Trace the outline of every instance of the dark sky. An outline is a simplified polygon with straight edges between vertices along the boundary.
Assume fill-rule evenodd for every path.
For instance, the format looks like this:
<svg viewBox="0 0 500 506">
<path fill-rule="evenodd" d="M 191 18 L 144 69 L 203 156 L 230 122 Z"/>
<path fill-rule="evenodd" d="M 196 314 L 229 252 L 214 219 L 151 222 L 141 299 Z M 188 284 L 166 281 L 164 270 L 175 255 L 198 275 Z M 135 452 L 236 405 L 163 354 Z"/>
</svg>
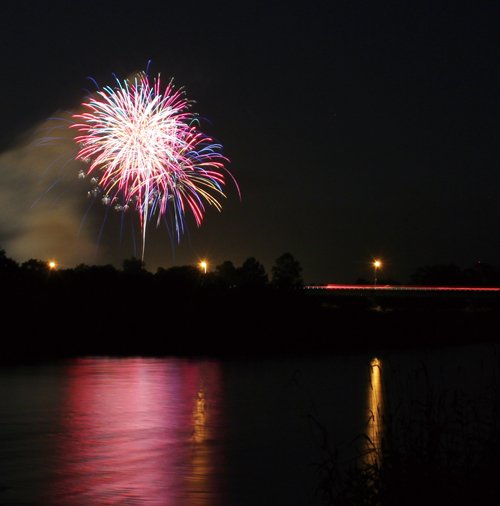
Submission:
<svg viewBox="0 0 500 506">
<path fill-rule="evenodd" d="M 499 81 L 499 5 L 495 2 L 390 1 L 372 2 L 334 0 L 327 2 L 72 2 L 14 2 L 4 5 L 0 23 L 0 42 L 3 71 L 0 99 L 0 147 L 4 153 L 1 182 L 22 194 L 23 185 L 6 173 L 16 168 L 5 155 L 24 142 L 32 129 L 59 110 L 74 110 L 92 86 L 86 76 L 93 76 L 101 85 L 113 83 L 112 72 L 124 77 L 152 62 L 151 71 L 185 86 L 188 96 L 197 102 L 195 110 L 210 121 L 206 128 L 222 142 L 242 191 L 241 203 L 232 187 L 222 215 L 209 208 L 201 230 L 191 222 L 189 233 L 173 251 L 164 228 L 149 234 L 145 261 L 149 268 L 194 262 L 204 255 L 214 264 L 231 258 L 236 264 L 253 255 L 270 269 L 274 258 L 289 250 L 302 262 L 306 281 L 347 282 L 370 275 L 369 262 L 378 255 L 384 260 L 384 275 L 404 281 L 418 265 L 454 262 L 466 268 L 478 261 L 500 264 Z M 107 220 L 101 240 L 97 240 L 105 211 L 95 205 L 94 218 L 82 223 L 86 233 L 99 247 L 84 260 L 89 263 L 119 262 L 133 253 L 130 239 L 119 239 L 113 219 Z M 0 221 L 0 245 L 8 249 L 14 235 L 25 233 L 16 229 L 15 219 L 24 220 L 22 210 L 8 220 Z M 51 191 L 52 206 L 57 210 L 59 192 L 65 192 L 64 184 Z M 75 204 L 83 215 L 87 206 L 86 188 L 81 188 L 81 204 Z M 0 215 L 10 205 L 0 197 Z M 64 256 L 59 242 L 52 256 Z M 16 249 L 15 254 L 29 258 L 33 254 Z"/>
</svg>

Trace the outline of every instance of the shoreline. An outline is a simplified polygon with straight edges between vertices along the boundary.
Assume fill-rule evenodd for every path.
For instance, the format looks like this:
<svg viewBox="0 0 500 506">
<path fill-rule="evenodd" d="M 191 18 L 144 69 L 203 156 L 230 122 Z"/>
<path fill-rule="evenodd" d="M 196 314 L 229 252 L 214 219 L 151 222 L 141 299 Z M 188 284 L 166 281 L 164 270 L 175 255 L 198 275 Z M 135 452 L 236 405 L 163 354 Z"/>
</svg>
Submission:
<svg viewBox="0 0 500 506">
<path fill-rule="evenodd" d="M 263 358 L 270 357 L 338 355 L 369 352 L 377 353 L 383 350 L 416 350 L 472 344 L 500 343 L 500 312 L 493 307 L 474 310 L 452 307 L 442 307 L 435 303 L 425 308 L 420 307 L 390 308 L 371 304 L 345 305 L 299 297 L 284 298 L 273 295 L 271 300 L 264 297 L 250 305 L 247 297 L 230 298 L 202 297 L 193 304 L 174 303 L 168 310 L 155 304 L 146 315 L 125 311 L 125 316 L 120 316 L 124 309 L 110 303 L 105 311 L 83 315 L 72 301 L 59 301 L 58 307 L 63 316 L 59 319 L 47 311 L 46 304 L 39 305 L 30 317 L 16 323 L 13 310 L 5 313 L 4 324 L 19 331 L 10 342 L 5 338 L 0 363 L 81 356 L 174 356 L 190 358 L 205 357 L 227 359 Z"/>
</svg>

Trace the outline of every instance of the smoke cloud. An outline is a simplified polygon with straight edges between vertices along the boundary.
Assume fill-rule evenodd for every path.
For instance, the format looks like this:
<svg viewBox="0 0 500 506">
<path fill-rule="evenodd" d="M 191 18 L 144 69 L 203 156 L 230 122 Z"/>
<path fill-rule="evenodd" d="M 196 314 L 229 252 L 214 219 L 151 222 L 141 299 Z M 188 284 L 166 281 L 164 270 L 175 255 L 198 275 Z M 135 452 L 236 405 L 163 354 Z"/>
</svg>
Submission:
<svg viewBox="0 0 500 506">
<path fill-rule="evenodd" d="M 74 160 L 76 149 L 73 139 L 74 134 L 68 127 L 68 115 L 59 114 L 56 119 L 48 119 L 31 132 L 16 146 L 0 154 L 0 208 L 3 212 L 0 216 L 0 248 L 6 249 L 7 255 L 21 262 L 31 258 L 43 260 L 54 257 L 63 266 L 71 267 L 79 263 L 89 263 L 89 260 L 98 261 L 97 257 L 95 228 L 89 223 L 82 226 L 87 204 L 84 196 L 87 189 L 86 184 L 77 178 L 82 163 Z"/>
</svg>

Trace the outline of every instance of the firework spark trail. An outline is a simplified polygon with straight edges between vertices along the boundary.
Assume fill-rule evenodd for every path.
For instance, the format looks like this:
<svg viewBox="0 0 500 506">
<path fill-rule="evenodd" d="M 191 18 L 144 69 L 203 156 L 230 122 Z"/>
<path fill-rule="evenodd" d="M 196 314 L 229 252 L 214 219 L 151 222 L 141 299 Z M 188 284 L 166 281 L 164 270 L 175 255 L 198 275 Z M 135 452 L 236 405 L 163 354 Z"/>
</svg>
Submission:
<svg viewBox="0 0 500 506">
<path fill-rule="evenodd" d="M 229 161 L 221 152 L 222 146 L 197 129 L 196 114 L 189 112 L 191 104 L 186 98 L 182 90 L 175 90 L 171 81 L 162 93 L 159 75 L 151 84 L 147 73 L 141 73 L 131 82 L 118 80 L 114 88 L 108 86 L 101 89 L 83 105 L 87 112 L 72 116 L 77 122 L 70 126 L 80 133 L 74 138 L 80 147 L 76 158 L 89 163 L 88 169 L 81 173 L 82 177 L 91 176 L 94 187 L 91 193 L 95 196 L 102 195 L 102 202 L 123 212 L 130 208 L 136 209 L 139 213 L 142 236 L 142 256 L 144 260 L 147 221 L 156 217 L 157 226 L 170 208 L 173 212 L 177 242 L 184 231 L 185 214 L 190 211 L 198 227 L 202 224 L 206 203 L 221 211 L 222 207 L 220 199 L 225 197 L 223 190 L 226 174 L 232 178 L 239 193 L 238 185 L 224 166 Z"/>
</svg>

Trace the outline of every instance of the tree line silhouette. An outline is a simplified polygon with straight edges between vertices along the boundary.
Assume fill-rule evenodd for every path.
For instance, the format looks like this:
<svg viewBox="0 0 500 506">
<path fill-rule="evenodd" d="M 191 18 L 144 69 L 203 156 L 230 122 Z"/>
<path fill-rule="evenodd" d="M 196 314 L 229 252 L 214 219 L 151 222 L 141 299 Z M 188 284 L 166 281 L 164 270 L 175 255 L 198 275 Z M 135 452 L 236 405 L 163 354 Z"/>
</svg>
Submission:
<svg viewBox="0 0 500 506">
<path fill-rule="evenodd" d="M 273 264 L 270 278 L 261 262 L 251 257 L 238 266 L 227 260 L 206 273 L 196 266 L 178 266 L 158 269 L 155 273 L 148 272 L 142 262 L 135 258 L 125 259 L 121 270 L 109 265 L 100 266 L 80 265 L 70 269 L 51 269 L 46 262 L 34 259 L 19 264 L 0 251 L 0 275 L 3 346 L 0 350 L 0 359 L 91 354 L 155 354 L 232 356 L 241 355 L 325 353 L 342 350 L 360 350 L 377 346 L 420 346 L 497 339 L 496 329 L 500 324 L 500 298 L 488 295 L 489 299 L 447 298 L 443 295 L 417 300 L 410 296 L 385 298 L 383 294 L 353 297 L 303 290 L 302 267 L 291 253 L 283 253 Z M 414 280 L 423 284 L 472 284 L 490 286 L 497 283 L 499 272 L 497 268 L 481 265 L 469 270 L 435 266 L 416 269 Z"/>
<path fill-rule="evenodd" d="M 0 251 L 0 282 L 3 294 L 1 305 L 4 326 L 10 330 L 5 332 L 3 355 L 20 354 L 29 356 L 90 354 L 164 354 L 227 355 L 256 349 L 247 345 L 237 347 L 234 343 L 265 340 L 269 332 L 284 332 L 293 319 L 289 312 L 297 314 L 310 302 L 304 303 L 302 269 L 300 263 L 288 252 L 276 259 L 269 278 L 263 265 L 251 256 L 238 267 L 228 260 L 206 274 L 194 265 L 159 268 L 154 274 L 147 271 L 141 260 L 132 257 L 125 260 L 121 270 L 109 265 L 80 265 L 70 269 L 51 269 L 49 263 L 34 259 L 19 264 Z"/>
<path fill-rule="evenodd" d="M 57 269 L 57 276 L 74 279 L 84 277 L 107 280 L 114 276 L 130 277 L 136 280 L 142 276 L 142 279 L 155 277 L 165 283 L 176 285 L 197 286 L 216 286 L 220 288 L 234 288 L 255 289 L 270 287 L 285 290 L 295 290 L 304 287 L 301 264 L 292 254 L 287 252 L 278 257 L 272 267 L 270 280 L 263 264 L 253 257 L 249 257 L 238 267 L 228 260 L 216 266 L 213 271 L 203 273 L 197 265 L 174 266 L 169 268 L 158 267 L 156 274 L 149 273 L 140 259 L 133 257 L 124 260 L 120 271 L 110 264 L 101 266 L 81 264 L 72 269 Z M 500 286 L 500 267 L 478 262 L 474 266 L 463 269 L 453 264 L 419 266 L 411 275 L 408 283 L 417 286 Z M 31 259 L 20 264 L 7 256 L 5 250 L 0 249 L 0 274 L 4 282 L 13 278 L 40 281 L 52 271 L 48 262 L 35 259 Z M 389 278 L 379 279 L 379 285 L 398 285 L 402 282 Z M 365 278 L 358 278 L 355 284 L 369 284 L 373 281 Z"/>
<path fill-rule="evenodd" d="M 133 283 L 151 281 L 155 279 L 165 285 L 181 288 L 207 287 L 225 289 L 262 289 L 267 287 L 283 290 L 296 290 L 303 287 L 302 268 L 300 264 L 291 253 L 285 253 L 278 257 L 272 267 L 272 276 L 270 280 L 264 266 L 252 256 L 247 259 L 237 268 L 230 260 L 216 266 L 214 271 L 205 273 L 196 265 L 176 266 L 168 268 L 159 267 L 155 274 L 148 272 L 140 259 L 133 257 L 124 260 L 122 270 L 117 269 L 111 265 L 104 265 L 100 266 L 81 264 L 71 269 L 51 268 L 48 262 L 32 259 L 19 264 L 7 256 L 4 250 L 0 250 L 0 274 L 4 283 L 10 281 L 49 282 L 53 283 L 65 281 L 72 282 L 82 282 L 86 281 L 106 283 L 110 281 L 127 280 Z"/>
</svg>

